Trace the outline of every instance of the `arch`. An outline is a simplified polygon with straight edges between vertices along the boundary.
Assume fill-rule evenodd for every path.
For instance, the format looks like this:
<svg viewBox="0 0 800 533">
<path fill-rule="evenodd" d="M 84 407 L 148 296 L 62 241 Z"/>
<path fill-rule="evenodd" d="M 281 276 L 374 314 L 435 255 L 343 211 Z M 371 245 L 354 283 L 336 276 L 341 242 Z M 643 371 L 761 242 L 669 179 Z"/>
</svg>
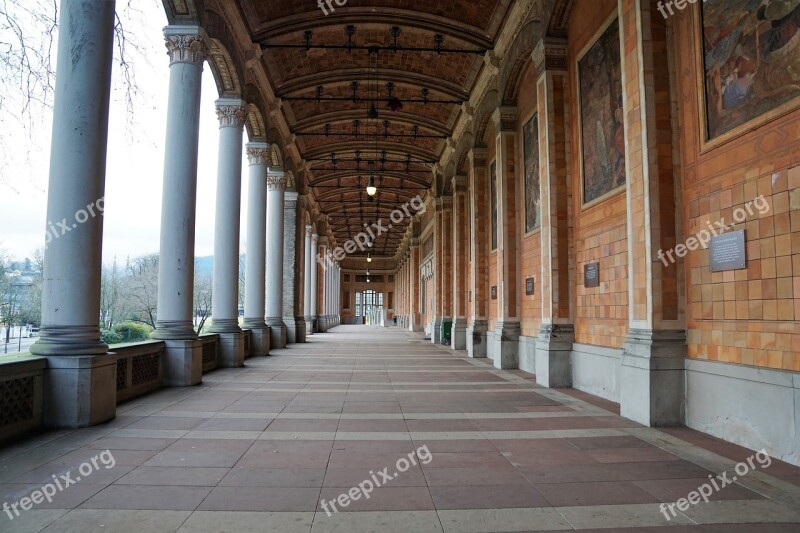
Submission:
<svg viewBox="0 0 800 533">
<path fill-rule="evenodd" d="M 498 77 L 498 92 L 502 97 L 501 104 L 506 105 L 514 105 L 519 92 L 521 79 L 526 67 L 532 62 L 531 54 L 540 38 L 540 22 L 532 21 L 527 23 L 516 37 L 503 62 Z"/>
<path fill-rule="evenodd" d="M 208 62 L 215 79 L 220 97 L 242 97 L 242 70 L 239 61 L 231 54 L 230 50 L 236 50 L 235 40 L 222 17 L 214 11 L 206 10 L 204 18 L 205 29 L 209 37 L 209 43 Z"/>
<path fill-rule="evenodd" d="M 267 125 L 265 115 L 263 111 L 266 107 L 259 91 L 254 85 L 249 84 L 244 87 L 243 99 L 247 104 L 247 109 L 246 126 L 248 137 L 251 142 L 259 141 L 263 142 L 266 141 L 267 131 Z"/>
<path fill-rule="evenodd" d="M 497 108 L 499 104 L 499 93 L 495 90 L 490 90 L 483 98 L 475 112 L 474 133 L 474 138 L 475 142 L 483 142 L 486 134 L 488 124 Z"/>
<path fill-rule="evenodd" d="M 280 147 L 274 143 L 270 143 L 270 162 L 269 167 L 283 169 L 284 166 L 282 153 Z"/>
<path fill-rule="evenodd" d="M 469 151 L 474 147 L 474 136 L 472 131 L 466 131 L 462 136 L 457 146 L 452 159 L 456 164 L 456 174 L 467 174 L 467 162 Z"/>
</svg>

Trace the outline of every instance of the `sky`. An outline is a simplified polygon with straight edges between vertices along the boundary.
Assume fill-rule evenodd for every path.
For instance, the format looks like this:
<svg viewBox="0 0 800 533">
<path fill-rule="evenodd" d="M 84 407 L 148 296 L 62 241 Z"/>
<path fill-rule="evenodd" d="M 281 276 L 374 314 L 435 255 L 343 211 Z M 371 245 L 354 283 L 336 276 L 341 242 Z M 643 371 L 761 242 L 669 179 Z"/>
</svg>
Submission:
<svg viewBox="0 0 800 533">
<path fill-rule="evenodd" d="M 125 102 L 125 88 L 119 66 L 115 60 L 110 115 L 104 218 L 103 263 L 159 252 L 162 185 L 169 73 L 169 63 L 162 32 L 167 22 L 161 1 L 143 0 L 137 3 L 139 13 L 127 13 L 123 23 L 143 47 L 143 56 L 133 56 L 136 83 L 141 93 L 134 98 L 132 113 L 128 113 Z M 33 128 L 19 128 L 20 132 L 12 137 L 0 169 L 0 250 L 19 260 L 29 257 L 45 244 L 47 191 L 49 178 L 52 110 L 38 105 L 33 111 Z M 196 236 L 196 256 L 213 255 L 214 220 L 218 143 L 218 124 L 214 103 L 218 95 L 211 70 L 206 66 L 203 72 L 198 173 Z M 240 245 L 245 239 L 246 202 L 248 166 L 243 153 L 242 218 Z M 246 131 L 242 142 L 248 142 Z"/>
</svg>

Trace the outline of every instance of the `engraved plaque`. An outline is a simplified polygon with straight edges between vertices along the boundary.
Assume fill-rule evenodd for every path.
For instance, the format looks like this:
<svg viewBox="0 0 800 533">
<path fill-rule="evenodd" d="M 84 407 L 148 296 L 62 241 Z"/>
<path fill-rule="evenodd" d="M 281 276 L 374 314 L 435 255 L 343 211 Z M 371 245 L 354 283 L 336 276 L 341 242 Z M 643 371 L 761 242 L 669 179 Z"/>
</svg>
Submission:
<svg viewBox="0 0 800 533">
<path fill-rule="evenodd" d="M 584 284 L 585 288 L 594 288 L 599 287 L 599 265 L 598 261 L 593 263 L 589 263 L 584 265 Z"/>
<path fill-rule="evenodd" d="M 526 279 L 525 286 L 526 295 L 533 295 L 534 293 L 534 278 L 530 277 Z"/>
<path fill-rule="evenodd" d="M 717 272 L 742 269 L 746 268 L 746 259 L 745 230 L 739 230 L 712 237 L 709 248 L 710 252 L 709 263 L 710 271 Z"/>
<path fill-rule="evenodd" d="M 497 298 L 497 286 L 495 285 L 496 286 L 491 286 L 491 298 L 492 300 L 496 300 Z"/>
</svg>

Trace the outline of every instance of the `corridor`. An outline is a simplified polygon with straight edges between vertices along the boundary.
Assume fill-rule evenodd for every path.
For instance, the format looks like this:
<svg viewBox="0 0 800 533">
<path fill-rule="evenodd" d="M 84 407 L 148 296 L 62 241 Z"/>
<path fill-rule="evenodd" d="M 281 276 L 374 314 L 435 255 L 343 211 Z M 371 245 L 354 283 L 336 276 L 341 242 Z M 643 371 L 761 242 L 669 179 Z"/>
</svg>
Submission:
<svg viewBox="0 0 800 533">
<path fill-rule="evenodd" d="M 687 525 L 693 531 L 790 532 L 800 529 L 800 476 L 798 468 L 776 461 L 751 460 L 753 469 L 728 486 L 673 516 L 661 503 L 672 504 L 705 484 L 712 473 L 734 475 L 736 464 L 755 453 L 684 428 L 659 430 L 644 427 L 615 415 L 616 405 L 575 391 L 540 388 L 524 371 L 504 371 L 423 340 L 420 334 L 369 326 L 342 326 L 267 357 L 250 358 L 245 367 L 211 372 L 197 387 L 165 389 L 122 405 L 113 421 L 87 429 L 54 431 L 20 441 L 0 454 L 0 500 L 12 504 L 69 470 L 75 478 L 81 465 L 108 449 L 114 460 L 98 464 L 84 479 L 9 521 L 9 511 L 0 515 L 0 531 L 109 532 L 240 532 L 259 531 L 428 532 L 588 530 L 641 531 L 657 526 Z M 356 489 L 368 479 L 381 483 L 363 497 Z M 326 513 L 320 502 L 333 502 L 338 512 Z"/>
</svg>

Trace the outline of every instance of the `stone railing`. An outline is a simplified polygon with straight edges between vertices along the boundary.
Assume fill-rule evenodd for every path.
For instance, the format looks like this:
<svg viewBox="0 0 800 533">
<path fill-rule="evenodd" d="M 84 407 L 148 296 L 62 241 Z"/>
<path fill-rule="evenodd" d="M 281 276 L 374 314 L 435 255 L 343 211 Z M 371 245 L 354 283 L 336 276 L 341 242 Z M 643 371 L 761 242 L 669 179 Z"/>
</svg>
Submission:
<svg viewBox="0 0 800 533">
<path fill-rule="evenodd" d="M 219 336 L 215 334 L 203 335 L 199 337 L 202 342 L 202 363 L 203 373 L 205 373 L 215 369 L 218 367 L 218 344 Z"/>
<path fill-rule="evenodd" d="M 116 382 L 118 404 L 158 389 L 162 386 L 163 372 L 163 356 L 165 344 L 159 340 L 139 343 L 115 346 L 110 349 L 117 361 Z"/>
<path fill-rule="evenodd" d="M 43 421 L 44 373 L 47 363 L 46 358 L 32 357 L 0 362 L 0 444 L 42 426 Z"/>
</svg>

